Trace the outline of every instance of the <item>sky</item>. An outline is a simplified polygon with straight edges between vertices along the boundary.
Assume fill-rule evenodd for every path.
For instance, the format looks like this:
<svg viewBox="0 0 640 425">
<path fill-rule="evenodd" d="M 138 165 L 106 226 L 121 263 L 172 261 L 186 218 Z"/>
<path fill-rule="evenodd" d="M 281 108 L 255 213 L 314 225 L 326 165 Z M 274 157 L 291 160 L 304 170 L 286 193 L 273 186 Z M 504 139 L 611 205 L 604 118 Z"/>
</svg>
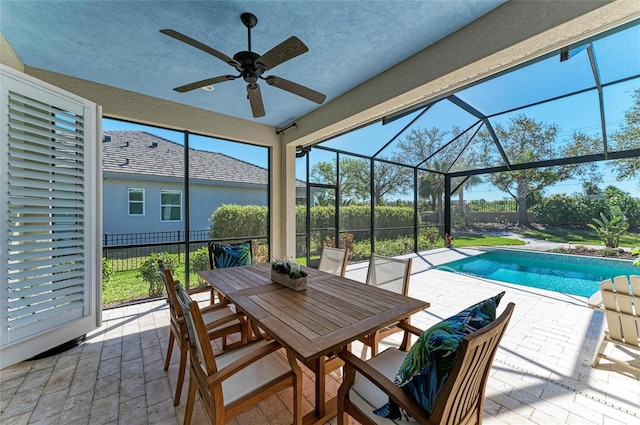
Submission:
<svg viewBox="0 0 640 425">
<path fill-rule="evenodd" d="M 509 120 L 520 114 L 546 124 L 558 126 L 557 145 L 564 146 L 577 131 L 602 140 L 602 131 L 598 91 L 593 89 L 595 82 L 588 49 L 584 46 L 571 51 L 569 60 L 561 61 L 554 55 L 533 64 L 480 83 L 456 93 L 457 97 L 488 118 L 493 126 L 502 125 L 508 128 Z M 640 90 L 640 24 L 591 43 L 590 47 L 601 83 L 606 129 L 609 139 L 624 121 L 624 114 L 633 104 L 632 92 Z M 320 145 L 368 156 L 376 154 L 387 142 L 392 141 L 379 155 L 389 158 L 398 152 L 396 145 L 404 137 L 403 128 L 419 115 L 418 111 L 384 125 L 377 123 L 337 137 Z M 447 132 L 455 125 L 465 130 L 479 119 L 446 99 L 437 103 L 414 123 L 412 128 L 438 128 Z M 219 152 L 266 168 L 268 164 L 268 149 L 245 144 L 191 135 L 190 148 Z M 140 129 L 183 144 L 183 133 L 106 119 L 102 121 L 104 130 Z M 598 166 L 603 175 L 602 189 L 612 184 L 636 197 L 640 197 L 640 176 L 627 181 L 617 181 L 609 163 L 605 162 Z M 508 194 L 485 184 L 465 190 L 465 199 L 495 200 L 508 198 Z M 544 190 L 545 196 L 560 193 L 573 194 L 581 191 L 581 183 L 575 180 L 561 182 Z M 331 161 L 335 155 L 315 149 L 310 157 L 313 164 L 319 161 Z M 297 162 L 297 177 L 303 181 L 306 177 L 305 160 Z M 578 93 L 573 96 L 558 98 L 552 102 L 542 103 L 546 99 L 559 97 L 568 93 Z M 524 104 L 532 105 L 525 109 L 508 112 Z M 628 46 L 639 46 L 635 49 Z"/>
</svg>

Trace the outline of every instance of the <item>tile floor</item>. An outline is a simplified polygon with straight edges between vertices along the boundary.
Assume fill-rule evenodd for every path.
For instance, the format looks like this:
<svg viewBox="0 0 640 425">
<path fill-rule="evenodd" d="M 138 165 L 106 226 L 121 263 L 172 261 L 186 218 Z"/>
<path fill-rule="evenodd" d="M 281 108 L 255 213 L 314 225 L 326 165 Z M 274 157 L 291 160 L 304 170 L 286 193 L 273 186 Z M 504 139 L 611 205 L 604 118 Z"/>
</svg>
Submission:
<svg viewBox="0 0 640 425">
<path fill-rule="evenodd" d="M 469 249 L 448 250 L 443 249 L 412 256 L 413 260 L 410 295 L 428 300 L 432 306 L 411 318 L 414 324 L 424 329 L 473 303 L 506 290 L 502 303 L 515 302 L 516 308 L 495 360 L 486 395 L 484 424 L 640 424 L 640 377 L 603 361 L 596 370 L 589 365 L 605 325 L 603 314 L 586 308 L 585 298 L 461 276 L 430 269 L 434 265 L 477 253 Z M 5 425 L 28 424 L 127 424 L 181 424 L 183 419 L 186 385 L 181 405 L 174 409 L 172 397 L 177 371 L 177 357 L 175 351 L 168 374 L 163 369 L 168 333 L 168 311 L 166 302 L 156 301 L 103 311 L 103 327 L 89 334 L 83 344 L 61 354 L 39 360 L 23 362 L 0 371 L 0 424 Z M 233 420 L 234 425 L 286 424 L 291 422 L 290 395 L 286 390 Z M 310 373 L 304 379 L 305 412 L 312 410 L 313 382 Z M 364 282 L 366 264 L 349 265 L 348 276 Z M 328 375 L 327 380 L 327 395 L 334 395 L 340 382 L 340 375 Z M 193 424 L 206 423 L 202 410 L 197 407 Z M 623 356 L 631 354 L 610 345 L 607 351 Z M 393 336 L 384 342 L 390 345 L 399 343 Z"/>
</svg>

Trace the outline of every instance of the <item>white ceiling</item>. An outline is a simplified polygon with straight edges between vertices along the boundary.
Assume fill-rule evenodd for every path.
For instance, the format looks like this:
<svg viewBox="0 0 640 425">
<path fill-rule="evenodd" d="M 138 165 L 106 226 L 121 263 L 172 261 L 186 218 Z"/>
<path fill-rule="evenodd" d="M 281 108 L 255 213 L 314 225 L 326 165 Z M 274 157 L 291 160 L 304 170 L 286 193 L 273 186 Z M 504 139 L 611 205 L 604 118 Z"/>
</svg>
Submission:
<svg viewBox="0 0 640 425">
<path fill-rule="evenodd" d="M 308 52 L 276 67 L 267 73 L 307 86 L 326 95 L 325 104 L 470 23 L 502 4 L 505 0 L 351 1 L 12 1 L 0 0 L 0 30 L 25 65 L 215 112 L 279 127 L 311 112 L 320 105 L 260 81 L 266 116 L 253 119 L 243 79 L 216 84 L 212 93 L 199 89 L 186 93 L 176 93 L 172 88 L 203 79 L 237 72 L 226 63 L 195 48 L 160 33 L 160 29 L 168 28 L 181 32 L 230 56 L 247 48 L 247 30 L 239 19 L 242 12 L 250 12 L 257 16 L 258 24 L 252 31 L 252 51 L 262 54 L 294 34 L 310 48 Z"/>
</svg>

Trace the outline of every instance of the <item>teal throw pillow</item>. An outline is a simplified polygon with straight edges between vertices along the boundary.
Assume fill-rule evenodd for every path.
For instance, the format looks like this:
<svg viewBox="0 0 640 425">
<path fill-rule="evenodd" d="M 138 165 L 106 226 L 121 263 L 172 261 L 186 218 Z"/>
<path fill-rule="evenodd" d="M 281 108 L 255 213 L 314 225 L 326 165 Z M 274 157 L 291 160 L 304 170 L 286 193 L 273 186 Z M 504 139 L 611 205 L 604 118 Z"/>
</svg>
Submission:
<svg viewBox="0 0 640 425">
<path fill-rule="evenodd" d="M 216 245 L 214 249 L 214 263 L 216 268 L 226 268 L 246 265 L 250 265 L 252 262 L 251 243 L 248 241 L 243 243 L 235 245 Z"/>
<path fill-rule="evenodd" d="M 501 292 L 497 295 L 466 308 L 457 314 L 440 322 L 423 332 L 407 354 L 393 382 L 420 404 L 426 411 L 431 412 L 437 397 L 452 369 L 457 357 L 460 341 L 467 335 L 490 323 L 495 319 L 497 307 L 505 292 Z M 408 419 L 408 415 L 390 398 L 387 403 L 374 411 L 376 415 L 392 419 Z"/>
</svg>

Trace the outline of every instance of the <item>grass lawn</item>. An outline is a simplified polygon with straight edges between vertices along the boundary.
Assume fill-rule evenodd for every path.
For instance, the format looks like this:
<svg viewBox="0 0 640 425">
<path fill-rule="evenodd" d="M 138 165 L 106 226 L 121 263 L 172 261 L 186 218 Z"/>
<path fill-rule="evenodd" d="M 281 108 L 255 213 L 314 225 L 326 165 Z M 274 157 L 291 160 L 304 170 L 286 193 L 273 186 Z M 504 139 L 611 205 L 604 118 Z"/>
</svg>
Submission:
<svg viewBox="0 0 640 425">
<path fill-rule="evenodd" d="M 517 245 L 524 245 L 525 242 L 517 239 L 493 236 L 466 234 L 460 234 L 455 237 L 453 241 L 453 246 L 456 247 L 482 246 Z"/>
<path fill-rule="evenodd" d="M 138 270 L 130 270 L 126 271 L 113 273 L 110 280 L 107 284 L 103 284 L 103 306 L 107 307 L 116 306 L 120 304 L 149 298 L 149 283 L 143 280 L 139 275 Z M 196 272 L 191 272 L 189 282 L 191 288 L 202 285 Z M 184 265 L 180 265 L 174 272 L 174 278 L 184 283 Z"/>
<path fill-rule="evenodd" d="M 120 304 L 149 298 L 149 284 L 139 276 L 138 270 L 128 270 L 130 271 L 116 272 L 113 273 L 109 282 L 103 286 L 103 305 L 106 307 L 116 306 Z M 456 237 L 453 243 L 454 247 L 477 246 L 508 245 L 521 245 L 525 243 L 516 239 L 506 238 L 495 236 L 474 235 L 470 234 L 466 235 L 462 234 Z M 184 264 L 179 264 L 174 272 L 175 279 L 184 282 Z M 191 288 L 202 284 L 199 280 L 197 273 L 191 271 L 189 283 Z M 306 258 L 297 258 L 298 264 L 306 264 Z M 436 246 L 443 247 L 443 240 Z"/>
<path fill-rule="evenodd" d="M 598 237 L 595 231 L 588 229 L 574 229 L 552 228 L 554 229 L 536 230 L 521 230 L 518 233 L 526 237 L 555 242 L 589 245 L 604 245 L 602 239 Z M 640 234 L 636 233 L 626 233 L 620 237 L 620 247 L 634 247 L 640 244 Z"/>
</svg>

